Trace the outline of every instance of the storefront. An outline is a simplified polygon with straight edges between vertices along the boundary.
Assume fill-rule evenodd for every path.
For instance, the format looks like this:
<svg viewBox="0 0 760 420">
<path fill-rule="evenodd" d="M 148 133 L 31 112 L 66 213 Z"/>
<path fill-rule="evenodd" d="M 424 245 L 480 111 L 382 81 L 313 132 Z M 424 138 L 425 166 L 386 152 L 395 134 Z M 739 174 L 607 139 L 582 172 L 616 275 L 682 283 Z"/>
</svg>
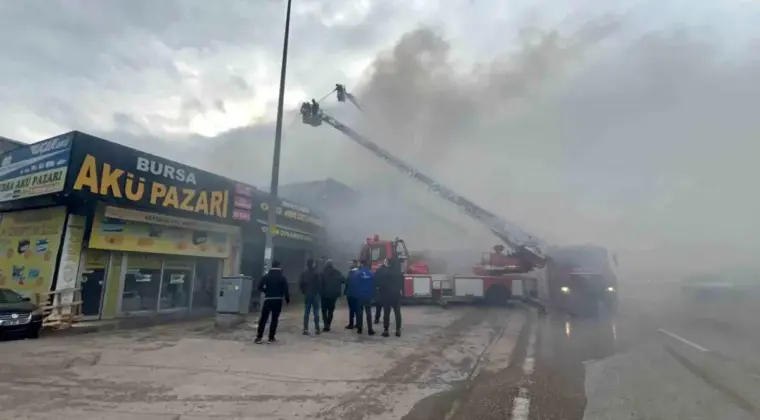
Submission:
<svg viewBox="0 0 760 420">
<path fill-rule="evenodd" d="M 239 274 L 242 266 L 248 265 L 243 273 L 257 277 L 261 273 L 252 269 L 262 258 L 269 196 L 248 185 L 79 132 L 71 132 L 0 156 L 0 287 L 9 287 L 30 295 L 54 292 L 60 304 L 81 301 L 81 313 L 87 318 L 104 318 L 214 308 L 216 281 L 220 276 Z M 278 200 L 277 258 L 282 258 L 292 251 L 287 266 L 300 270 L 306 257 L 310 256 L 321 226 L 321 220 L 307 208 Z"/>
<path fill-rule="evenodd" d="M 239 227 L 176 217 L 107 205 L 99 205 L 93 220 L 88 243 L 83 255 L 80 280 L 83 300 L 82 312 L 85 316 L 106 318 L 121 316 L 195 309 L 208 309 L 214 306 L 215 282 L 225 269 L 233 272 L 229 265 L 234 263 L 240 238 Z"/>
<path fill-rule="evenodd" d="M 0 287 L 12 289 L 32 298 L 35 294 L 49 292 L 55 283 L 55 276 L 67 219 L 67 208 L 62 202 L 51 199 L 51 195 L 63 191 L 69 164 L 73 135 L 65 134 L 35 144 L 16 148 L 0 156 Z"/>
<path fill-rule="evenodd" d="M 274 258 L 280 262 L 287 278 L 294 282 L 302 271 L 308 258 L 318 258 L 316 251 L 322 238 L 324 224 L 321 217 L 308 207 L 283 199 L 279 199 L 276 209 L 277 217 L 277 228 L 273 237 L 274 247 Z M 261 274 L 264 267 L 263 259 L 269 207 L 268 196 L 260 192 L 256 192 L 252 195 L 255 206 L 251 210 L 251 223 L 243 228 L 243 248 L 245 252 L 242 256 L 241 270 L 245 274 L 253 273 L 254 277 Z"/>
</svg>

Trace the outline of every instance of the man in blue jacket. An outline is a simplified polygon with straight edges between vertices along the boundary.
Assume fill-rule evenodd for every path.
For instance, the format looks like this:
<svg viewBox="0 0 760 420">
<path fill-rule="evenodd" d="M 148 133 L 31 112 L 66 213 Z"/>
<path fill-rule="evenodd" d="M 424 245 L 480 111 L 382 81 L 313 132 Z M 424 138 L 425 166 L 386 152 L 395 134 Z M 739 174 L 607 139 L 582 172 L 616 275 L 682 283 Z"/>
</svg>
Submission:
<svg viewBox="0 0 760 420">
<path fill-rule="evenodd" d="M 372 300 L 375 294 L 375 276 L 369 267 L 366 260 L 362 260 L 360 269 L 354 274 L 349 282 L 349 287 L 355 298 L 356 310 L 356 330 L 358 334 L 362 334 L 364 321 L 362 314 L 366 314 L 367 330 L 369 336 L 375 335 L 372 322 Z"/>
<path fill-rule="evenodd" d="M 357 316 L 356 301 L 354 294 L 351 288 L 351 283 L 353 276 L 357 273 L 359 268 L 359 264 L 357 260 L 352 260 L 351 262 L 350 269 L 346 277 L 346 280 L 344 293 L 346 296 L 349 312 L 349 324 L 344 328 L 349 329 L 355 329 L 355 321 Z"/>
</svg>

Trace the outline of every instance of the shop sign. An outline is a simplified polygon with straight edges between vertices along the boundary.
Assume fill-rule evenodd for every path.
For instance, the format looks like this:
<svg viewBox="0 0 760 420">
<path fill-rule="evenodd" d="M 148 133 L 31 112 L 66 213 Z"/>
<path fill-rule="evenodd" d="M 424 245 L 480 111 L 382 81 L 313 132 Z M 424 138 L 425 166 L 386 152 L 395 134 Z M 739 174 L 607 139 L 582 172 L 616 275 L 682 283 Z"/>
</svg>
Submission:
<svg viewBox="0 0 760 420">
<path fill-rule="evenodd" d="M 66 134 L 30 145 L 18 148 L 0 156 L 0 202 L 15 200 L 59 192 L 64 189 L 72 142 L 73 134 Z"/>
<path fill-rule="evenodd" d="M 233 187 L 232 182 L 223 178 L 134 150 L 114 145 L 100 148 L 103 153 L 86 153 L 72 185 L 73 190 L 103 197 L 111 201 L 130 203 L 160 210 L 197 216 L 201 215 L 221 219 L 228 219 L 230 204 L 229 190 Z M 109 152 L 113 148 L 119 149 Z"/>
<path fill-rule="evenodd" d="M 42 209 L 5 213 L 0 220 L 0 287 L 9 288 L 29 296 L 37 292 L 49 292 L 53 276 L 66 218 L 66 207 L 55 207 Z"/>
<path fill-rule="evenodd" d="M 167 225 L 146 223 L 130 220 L 106 217 L 104 211 L 98 211 L 93 223 L 89 244 L 89 248 L 144 253 L 181 255 L 220 258 L 227 258 L 229 254 L 232 240 L 232 235 L 223 232 L 204 230 L 196 230 Z"/>
<path fill-rule="evenodd" d="M 231 234 L 236 234 L 240 231 L 238 227 L 197 220 L 158 214 L 112 206 L 105 206 L 105 217 L 108 218 L 127 220 L 151 224 L 156 224 L 184 229 L 210 231 Z"/>
<path fill-rule="evenodd" d="M 246 221 L 247 222 L 251 220 L 251 210 L 253 207 L 253 192 L 254 188 L 252 186 L 240 183 L 236 183 L 235 192 L 233 199 L 233 205 L 232 218 L 236 220 Z"/>
<path fill-rule="evenodd" d="M 274 236 L 286 238 L 304 242 L 313 242 L 313 238 L 311 235 L 292 229 L 283 227 L 278 225 L 273 232 Z M 265 235 L 269 227 L 266 226 L 261 226 L 261 230 Z"/>
<path fill-rule="evenodd" d="M 315 231 L 323 227 L 324 223 L 319 217 L 315 215 L 306 207 L 302 206 L 283 200 L 278 200 L 279 204 L 276 208 L 276 213 L 278 218 L 278 222 L 291 223 L 295 225 L 300 229 L 311 231 Z M 270 205 L 265 199 L 261 199 L 258 208 L 258 221 L 266 221 Z"/>
</svg>

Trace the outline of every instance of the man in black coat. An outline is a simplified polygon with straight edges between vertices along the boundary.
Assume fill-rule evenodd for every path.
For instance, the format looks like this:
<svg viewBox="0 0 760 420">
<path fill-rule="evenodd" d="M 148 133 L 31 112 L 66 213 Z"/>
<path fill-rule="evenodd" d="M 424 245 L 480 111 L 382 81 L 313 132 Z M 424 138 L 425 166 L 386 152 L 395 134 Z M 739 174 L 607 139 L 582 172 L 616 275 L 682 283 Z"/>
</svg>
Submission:
<svg viewBox="0 0 760 420">
<path fill-rule="evenodd" d="M 263 276 L 258 285 L 258 291 L 264 294 L 264 298 L 261 315 L 258 324 L 257 334 L 254 342 L 260 345 L 263 341 L 263 335 L 270 316 L 272 317 L 269 329 L 269 343 L 274 343 L 283 301 L 288 304 L 290 303 L 290 297 L 289 293 L 288 282 L 281 269 L 280 262 L 276 260 L 272 262 L 272 268 Z"/>
<path fill-rule="evenodd" d="M 301 275 L 299 283 L 300 290 L 304 297 L 303 335 L 309 335 L 308 324 L 310 313 L 313 311 L 315 334 L 319 335 L 321 331 L 319 318 L 320 306 L 320 302 L 319 295 L 322 281 L 321 276 L 315 265 L 315 261 L 312 259 L 307 260 L 307 268 Z"/>
<path fill-rule="evenodd" d="M 390 273 L 389 260 L 384 258 L 382 265 L 376 269 L 376 282 L 377 290 L 375 294 L 374 302 L 375 312 L 374 320 L 374 324 L 379 324 L 380 322 L 383 307 L 383 303 L 379 292 L 381 284 L 390 280 Z"/>
<path fill-rule="evenodd" d="M 384 330 L 382 337 L 388 337 L 389 333 L 390 311 L 393 310 L 396 327 L 395 335 L 400 338 L 402 320 L 400 304 L 403 293 L 404 276 L 400 268 L 398 260 L 394 259 L 386 263 L 377 271 L 376 276 L 378 287 L 378 301 L 383 305 L 383 324 Z"/>
<path fill-rule="evenodd" d="M 321 307 L 324 325 L 323 331 L 328 332 L 330 331 L 337 299 L 341 296 L 341 291 L 345 279 L 340 271 L 334 268 L 332 260 L 326 259 L 322 277 L 322 285 L 320 293 L 321 299 Z"/>
</svg>

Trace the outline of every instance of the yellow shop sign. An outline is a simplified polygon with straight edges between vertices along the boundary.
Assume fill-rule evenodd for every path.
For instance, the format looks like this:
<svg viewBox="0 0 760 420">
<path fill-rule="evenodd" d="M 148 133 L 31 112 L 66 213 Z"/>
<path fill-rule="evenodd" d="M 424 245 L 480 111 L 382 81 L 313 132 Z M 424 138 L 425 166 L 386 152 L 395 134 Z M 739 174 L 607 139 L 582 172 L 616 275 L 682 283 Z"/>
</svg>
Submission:
<svg viewBox="0 0 760 420">
<path fill-rule="evenodd" d="M 154 224 L 116 218 L 105 217 L 104 212 L 100 211 L 94 220 L 89 244 L 91 248 L 122 251 L 222 258 L 227 258 L 230 252 L 232 237 L 230 233 L 208 230 L 196 230 L 162 224 Z"/>
</svg>

